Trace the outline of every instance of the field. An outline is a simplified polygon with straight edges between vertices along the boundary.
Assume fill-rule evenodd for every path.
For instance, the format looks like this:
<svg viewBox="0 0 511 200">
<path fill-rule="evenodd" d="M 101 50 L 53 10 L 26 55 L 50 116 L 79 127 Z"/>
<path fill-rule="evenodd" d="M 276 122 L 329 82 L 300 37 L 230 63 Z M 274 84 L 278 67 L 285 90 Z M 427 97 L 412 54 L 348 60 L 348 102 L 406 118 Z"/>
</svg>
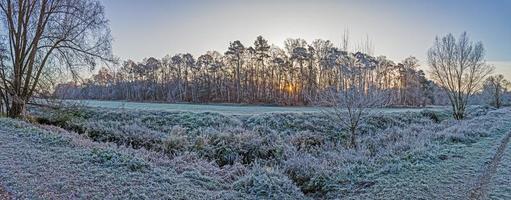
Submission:
<svg viewBox="0 0 511 200">
<path fill-rule="evenodd" d="M 346 127 L 326 117 L 315 108 L 280 108 L 276 107 L 142 104 L 126 103 L 124 109 L 118 109 L 119 102 L 88 107 L 72 107 L 64 109 L 31 108 L 31 123 L 0 117 L 0 190 L 13 198 L 100 199 L 163 199 L 391 199 L 467 199 L 470 194 L 479 192 L 492 199 L 509 199 L 511 194 L 509 186 L 510 146 L 504 146 L 502 158 L 497 160 L 494 156 L 511 129 L 511 110 L 507 108 L 497 110 L 487 107 L 471 107 L 468 120 L 454 121 L 448 112 L 439 108 L 427 109 L 401 109 L 377 110 L 360 128 L 357 149 L 348 148 Z M 491 177 L 487 184 L 481 181 L 488 164 L 495 160 L 499 167 L 484 177 Z"/>
<path fill-rule="evenodd" d="M 183 103 L 179 104 L 163 103 L 141 103 L 137 102 L 115 101 L 85 100 L 67 100 L 66 103 L 75 104 L 90 107 L 94 107 L 116 109 L 146 110 L 155 111 L 167 111 L 172 112 L 172 111 L 195 112 L 216 112 L 228 115 L 250 115 L 266 113 L 305 113 L 322 112 L 320 111 L 327 108 L 320 107 L 308 107 L 290 106 L 286 107 L 282 106 L 258 106 L 250 105 L 228 104 L 189 104 Z M 423 108 L 384 108 L 380 109 L 373 109 L 373 111 L 384 112 L 395 112 L 418 111 L 425 109 Z M 440 106 L 431 106 L 426 109 L 433 110 L 442 110 L 447 108 Z"/>
</svg>

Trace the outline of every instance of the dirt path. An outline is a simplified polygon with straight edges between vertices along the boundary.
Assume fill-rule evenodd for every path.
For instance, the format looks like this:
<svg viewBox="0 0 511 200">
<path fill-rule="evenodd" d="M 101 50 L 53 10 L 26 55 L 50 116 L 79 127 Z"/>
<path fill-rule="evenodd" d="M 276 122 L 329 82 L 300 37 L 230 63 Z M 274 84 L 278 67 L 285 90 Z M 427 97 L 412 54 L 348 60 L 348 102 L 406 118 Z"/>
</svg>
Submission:
<svg viewBox="0 0 511 200">
<path fill-rule="evenodd" d="M 509 132 L 503 139 L 495 154 L 490 163 L 486 167 L 480 176 L 476 181 L 469 193 L 469 199 L 477 200 L 480 199 L 486 199 L 490 181 L 495 174 L 500 163 L 511 138 L 511 132 Z"/>
</svg>

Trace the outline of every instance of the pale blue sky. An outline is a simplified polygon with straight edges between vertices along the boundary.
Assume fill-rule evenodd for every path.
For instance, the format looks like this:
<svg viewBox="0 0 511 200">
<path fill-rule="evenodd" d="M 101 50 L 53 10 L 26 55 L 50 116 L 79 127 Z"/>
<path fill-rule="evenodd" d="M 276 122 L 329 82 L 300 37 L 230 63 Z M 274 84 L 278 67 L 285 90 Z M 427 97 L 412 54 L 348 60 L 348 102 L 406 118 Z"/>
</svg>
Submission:
<svg viewBox="0 0 511 200">
<path fill-rule="evenodd" d="M 511 0 L 480 1 L 470 0 L 434 0 L 428 1 L 414 0 L 362 1 L 294 0 L 263 0 L 259 1 L 239 0 L 146 0 L 103 0 L 114 38 L 114 53 L 121 58 L 139 60 L 151 56 L 160 58 L 167 54 L 186 52 L 198 55 L 209 50 L 226 51 L 229 41 L 240 40 L 247 46 L 252 44 L 257 35 L 262 35 L 272 43 L 281 46 L 286 38 L 303 38 L 310 42 L 317 38 L 328 39 L 338 44 L 345 29 L 349 29 L 352 48 L 369 36 L 374 46 L 376 55 L 384 55 L 396 61 L 400 61 L 406 57 L 413 55 L 420 59 L 422 64 L 426 64 L 426 53 L 436 35 L 443 35 L 450 32 L 458 35 L 463 31 L 467 31 L 473 40 L 480 40 L 485 44 L 488 62 L 497 65 L 497 73 L 503 73 L 511 80 Z"/>
</svg>

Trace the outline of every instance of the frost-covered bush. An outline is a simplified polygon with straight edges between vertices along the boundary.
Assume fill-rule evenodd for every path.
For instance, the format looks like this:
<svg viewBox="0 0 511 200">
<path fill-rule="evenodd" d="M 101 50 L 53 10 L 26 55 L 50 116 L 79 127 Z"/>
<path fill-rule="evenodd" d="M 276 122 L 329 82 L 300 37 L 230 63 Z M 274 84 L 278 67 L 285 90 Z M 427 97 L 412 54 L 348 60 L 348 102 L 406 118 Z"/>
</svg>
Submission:
<svg viewBox="0 0 511 200">
<path fill-rule="evenodd" d="M 318 149 L 326 142 L 323 134 L 317 133 L 313 133 L 309 131 L 301 131 L 291 136 L 290 139 L 291 144 L 297 148 L 297 150 L 310 151 L 316 150 Z"/>
<path fill-rule="evenodd" d="M 132 171 L 140 171 L 146 169 L 150 167 L 145 161 L 130 156 L 124 155 L 112 150 L 106 150 L 95 148 L 91 151 L 90 162 L 99 164 L 110 167 L 125 167 Z"/>
<path fill-rule="evenodd" d="M 277 141 L 272 140 L 267 137 L 261 137 L 253 133 L 247 132 L 243 132 L 241 133 L 221 133 L 210 135 L 206 147 L 202 153 L 206 157 L 216 161 L 220 166 L 231 165 L 237 162 L 245 164 L 250 164 L 259 159 L 266 160 L 279 159 L 282 155 L 284 150 L 282 145 L 277 143 Z"/>
<path fill-rule="evenodd" d="M 179 126 L 173 126 L 169 135 L 168 135 L 163 139 L 162 143 L 164 151 L 169 154 L 174 154 L 178 152 L 182 152 L 188 149 L 190 145 L 190 143 L 188 139 L 188 135 L 186 133 L 186 129 L 183 128 Z"/>
<path fill-rule="evenodd" d="M 332 173 L 327 164 L 323 163 L 325 161 L 319 158 L 317 158 L 309 154 L 298 154 L 285 161 L 284 166 L 284 171 L 287 176 L 306 194 L 319 194 L 323 195 L 327 193 L 329 189 L 328 188 L 329 177 L 331 177 Z"/>
<path fill-rule="evenodd" d="M 378 113 L 370 115 L 365 121 L 365 123 L 360 125 L 360 129 L 363 134 L 369 134 L 373 133 L 378 134 L 380 129 L 382 130 L 393 127 L 403 127 L 407 126 L 411 124 L 426 124 L 431 122 L 432 120 L 422 115 L 418 112 L 404 112 L 400 113 Z"/>
<path fill-rule="evenodd" d="M 202 174 L 212 177 L 216 177 L 217 179 L 229 184 L 231 184 L 236 180 L 243 176 L 247 173 L 247 166 L 237 163 L 233 165 L 228 165 L 220 168 L 215 162 L 211 162 L 203 159 L 195 153 L 186 153 L 179 156 L 174 157 L 168 164 L 173 167 L 178 174 L 183 173 L 187 171 L 197 171 Z"/>
<path fill-rule="evenodd" d="M 420 113 L 422 116 L 427 117 L 433 121 L 433 122 L 438 123 L 447 119 L 451 116 L 450 113 L 449 113 L 445 111 L 440 111 L 426 110 L 422 110 Z"/>
<path fill-rule="evenodd" d="M 462 143 L 467 144 L 476 142 L 479 138 L 484 137 L 489 137 L 492 133 L 497 132 L 504 127 L 508 120 L 502 118 L 503 115 L 507 115 L 506 109 L 500 109 L 502 110 L 484 111 L 488 114 L 462 121 L 452 121 L 448 122 L 450 127 L 436 133 L 436 138 L 445 142 L 452 143 Z"/>
<path fill-rule="evenodd" d="M 496 110 L 496 108 L 488 105 L 473 105 L 468 107 L 466 113 L 467 111 L 467 117 L 471 118 L 481 116 L 487 115 L 486 114 L 491 111 Z"/>
<path fill-rule="evenodd" d="M 187 150 L 190 144 L 188 140 L 186 135 L 169 135 L 164 139 L 163 140 L 163 148 L 166 154 L 175 154 L 179 152 L 183 152 L 183 151 Z"/>
<path fill-rule="evenodd" d="M 151 112 L 147 111 L 138 115 L 141 124 L 143 124 L 149 128 L 165 132 L 169 132 L 173 126 L 178 125 L 188 130 L 189 134 L 201 134 L 197 131 L 203 128 L 212 128 L 233 127 L 240 126 L 241 122 L 237 119 L 232 117 L 223 115 L 218 113 L 210 112 L 199 113 L 183 112 Z"/>
<path fill-rule="evenodd" d="M 302 192 L 298 189 L 288 177 L 274 169 L 255 166 L 249 173 L 234 183 L 234 189 L 243 193 L 250 194 L 256 199 L 305 199 Z"/>
<path fill-rule="evenodd" d="M 115 144 L 129 146 L 133 148 L 141 148 L 159 150 L 161 141 L 165 136 L 166 134 L 158 131 L 152 130 L 138 124 L 128 124 L 120 122 L 112 121 L 91 121 L 83 123 L 84 134 L 95 141 L 108 142 L 117 143 Z"/>
<path fill-rule="evenodd" d="M 333 123 L 321 113 L 265 113 L 267 114 L 254 115 L 250 117 L 244 121 L 244 125 L 250 128 L 256 128 L 260 129 L 261 125 L 262 126 L 281 133 L 279 134 L 292 134 L 295 132 L 302 131 L 321 132 L 326 135 L 334 135 L 337 133 L 338 125 Z"/>
</svg>

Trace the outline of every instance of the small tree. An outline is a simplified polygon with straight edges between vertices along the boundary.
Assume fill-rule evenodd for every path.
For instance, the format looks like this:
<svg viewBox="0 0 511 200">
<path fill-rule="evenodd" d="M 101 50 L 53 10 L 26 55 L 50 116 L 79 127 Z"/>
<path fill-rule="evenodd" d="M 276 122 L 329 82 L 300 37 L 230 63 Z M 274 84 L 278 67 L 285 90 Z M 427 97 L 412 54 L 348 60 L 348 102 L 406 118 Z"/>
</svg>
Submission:
<svg viewBox="0 0 511 200">
<path fill-rule="evenodd" d="M 486 64 L 484 58 L 484 48 L 481 42 L 473 43 L 469 38 L 466 32 L 463 32 L 457 41 L 451 33 L 441 38 L 436 37 L 434 45 L 429 50 L 428 55 L 428 59 L 431 71 L 430 70 L 431 77 L 446 93 L 451 103 L 454 118 L 461 121 L 465 116 L 465 111 L 469 96 L 479 89 L 483 80 L 493 71 L 493 68 Z"/>
<path fill-rule="evenodd" d="M 333 89 L 328 90 L 323 93 L 320 98 L 322 103 L 328 107 L 322 110 L 322 112 L 332 119 L 339 122 L 348 129 L 349 135 L 349 140 L 348 147 L 353 148 L 357 148 L 357 133 L 360 126 L 370 115 L 376 113 L 372 111 L 368 111 L 368 109 L 383 106 L 386 102 L 387 95 L 383 95 L 383 92 L 378 90 L 365 90 L 355 85 L 344 91 L 337 91 Z"/>
<path fill-rule="evenodd" d="M 373 58 L 364 54 L 358 53 L 356 54 L 348 54 L 342 57 L 342 62 L 343 64 L 339 66 L 347 69 L 342 70 L 347 72 L 347 77 L 344 81 L 347 86 L 343 89 L 339 90 L 333 87 L 322 92 L 319 99 L 319 104 L 327 106 L 322 112 L 335 121 L 339 122 L 348 129 L 350 139 L 349 140 L 348 147 L 353 148 L 357 148 L 357 132 L 360 125 L 364 123 L 368 116 L 375 113 L 374 111 L 367 111 L 367 109 L 384 106 L 388 101 L 388 95 L 385 94 L 385 91 L 372 86 L 365 86 L 363 79 L 357 78 L 366 74 L 364 70 L 369 70 L 376 64 Z"/>
<path fill-rule="evenodd" d="M 490 100 L 490 105 L 492 105 L 496 107 L 496 108 L 500 108 L 502 106 L 503 102 L 503 96 L 510 84 L 504 77 L 505 76 L 498 74 L 500 75 L 491 76 L 487 78 L 483 85 L 483 94 L 484 96 L 489 98 Z"/>
</svg>

